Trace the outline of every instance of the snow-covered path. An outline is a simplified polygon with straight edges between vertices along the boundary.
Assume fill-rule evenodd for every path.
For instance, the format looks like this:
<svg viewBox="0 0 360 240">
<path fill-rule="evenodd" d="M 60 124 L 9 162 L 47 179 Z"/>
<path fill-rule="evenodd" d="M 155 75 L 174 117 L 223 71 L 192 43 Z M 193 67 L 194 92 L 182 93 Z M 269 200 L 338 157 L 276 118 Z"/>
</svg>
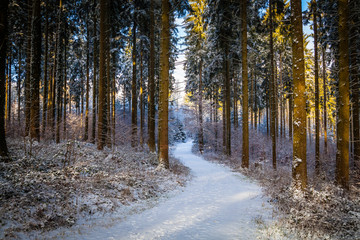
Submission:
<svg viewBox="0 0 360 240">
<path fill-rule="evenodd" d="M 199 157 L 191 153 L 192 142 L 188 141 L 177 145 L 173 155 L 178 158 L 186 165 L 190 167 L 194 176 L 192 181 L 182 191 L 169 198 L 162 201 L 156 206 L 141 213 L 130 216 L 124 221 L 115 224 L 108 228 L 100 228 L 96 227 L 77 237 L 72 235 L 72 238 L 79 239 L 199 239 L 256 239 L 257 224 L 254 219 L 261 219 L 266 221 L 271 218 L 271 211 L 270 206 L 265 199 L 261 197 L 261 188 L 242 175 L 231 171 L 223 166 L 206 161 Z"/>
</svg>

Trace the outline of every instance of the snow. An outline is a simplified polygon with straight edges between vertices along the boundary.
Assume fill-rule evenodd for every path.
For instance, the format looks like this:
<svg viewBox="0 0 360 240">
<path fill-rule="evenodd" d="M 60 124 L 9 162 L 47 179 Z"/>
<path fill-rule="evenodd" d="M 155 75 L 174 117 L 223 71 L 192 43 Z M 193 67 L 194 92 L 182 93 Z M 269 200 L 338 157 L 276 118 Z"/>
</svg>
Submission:
<svg viewBox="0 0 360 240">
<path fill-rule="evenodd" d="M 192 170 L 193 180 L 180 191 L 176 191 L 166 198 L 162 198 L 159 202 L 143 211 L 127 216 L 113 216 L 113 220 L 98 218 L 95 224 L 89 224 L 89 228 L 85 230 L 69 230 L 54 237 L 64 239 L 256 239 L 258 225 L 256 223 L 260 219 L 265 222 L 270 222 L 272 210 L 266 199 L 262 197 L 261 187 L 239 173 L 235 173 L 224 166 L 209 162 L 191 152 L 192 140 L 176 145 L 173 154 Z"/>
</svg>

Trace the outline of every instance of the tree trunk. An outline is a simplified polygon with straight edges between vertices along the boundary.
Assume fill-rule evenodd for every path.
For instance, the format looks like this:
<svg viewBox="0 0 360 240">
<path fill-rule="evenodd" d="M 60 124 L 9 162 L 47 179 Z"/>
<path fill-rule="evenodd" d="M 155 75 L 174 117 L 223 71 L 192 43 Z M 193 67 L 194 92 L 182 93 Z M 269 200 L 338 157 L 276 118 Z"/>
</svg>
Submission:
<svg viewBox="0 0 360 240">
<path fill-rule="evenodd" d="M 314 66 L 315 72 L 315 172 L 318 176 L 320 172 L 320 117 L 319 102 L 320 102 L 319 98 L 319 94 L 318 63 L 318 48 L 317 44 L 318 40 L 317 41 L 318 36 L 317 31 L 317 11 L 316 0 L 313 0 L 313 20 L 314 26 L 313 24 L 314 30 L 314 60 L 315 68 Z"/>
<path fill-rule="evenodd" d="M 140 101 L 139 105 L 140 109 L 140 145 L 143 146 L 143 135 L 144 121 L 143 100 L 143 53 L 142 46 L 141 44 L 140 55 L 140 97 L 139 95 Z"/>
<path fill-rule="evenodd" d="M 242 129 L 243 140 L 242 145 L 242 168 L 249 168 L 249 138 L 248 115 L 248 77 L 247 54 L 247 0 L 242 0 L 241 3 L 242 20 L 241 21 L 241 31 L 242 39 L 241 37 L 242 60 L 242 82 L 243 106 Z"/>
<path fill-rule="evenodd" d="M 7 125 L 10 126 L 11 122 L 11 110 L 12 98 L 11 94 L 12 88 L 11 90 L 12 80 L 12 71 L 11 67 L 12 63 L 12 58 L 11 49 L 9 49 L 9 56 L 8 73 L 8 100 L 7 117 L 8 115 L 7 121 Z"/>
<path fill-rule="evenodd" d="M 57 108 L 56 109 L 56 143 L 60 143 L 60 133 L 61 117 L 62 113 L 61 108 L 62 97 L 63 77 L 63 71 L 62 73 L 63 67 L 63 54 L 63 42 L 62 23 L 63 25 L 62 16 L 62 0 L 60 0 L 59 8 L 57 33 L 58 35 L 58 44 L 56 57 L 57 57 L 56 73 L 57 78 L 56 79 L 57 90 L 56 101 Z"/>
<path fill-rule="evenodd" d="M 30 134 L 31 138 L 40 141 L 40 108 L 39 89 L 41 74 L 41 25 L 40 4 L 40 0 L 33 0 L 32 23 L 32 39 L 31 44 L 32 42 L 31 51 L 32 55 L 31 56 L 31 76 L 30 80 L 31 86 L 31 99 L 30 122 Z"/>
<path fill-rule="evenodd" d="M 98 131 L 98 139 L 97 148 L 101 151 L 104 147 L 106 139 L 107 126 L 106 105 L 106 28 L 107 6 L 107 0 L 100 0 L 100 64 L 99 69 L 100 67 L 99 90 L 99 108 Z"/>
<path fill-rule="evenodd" d="M 270 14 L 270 57 L 271 67 L 270 72 L 271 70 L 270 77 L 270 85 L 271 97 L 270 102 L 271 108 L 270 106 L 271 111 L 270 132 L 272 140 L 272 161 L 273 169 L 276 169 L 276 165 L 277 161 L 276 158 L 276 135 L 277 137 L 276 128 L 276 96 L 274 69 L 275 68 L 274 63 L 274 56 L 273 35 L 273 5 L 272 0 L 269 0 Z"/>
<path fill-rule="evenodd" d="M 84 141 L 87 141 L 88 139 L 89 118 L 89 101 L 90 81 L 89 77 L 90 63 L 90 41 L 89 26 L 89 22 L 87 22 L 87 47 L 86 52 L 87 50 L 86 63 L 86 101 L 85 120 L 85 126 Z"/>
<path fill-rule="evenodd" d="M 149 138 L 148 142 L 149 148 L 151 152 L 155 152 L 155 82 L 154 78 L 155 70 L 155 38 L 154 34 L 155 28 L 154 30 L 155 25 L 154 14 L 154 0 L 150 0 L 150 41 L 149 72 L 149 94 L 148 117 L 148 130 Z"/>
<path fill-rule="evenodd" d="M 9 0 L 4 0 L 0 2 L 0 10 L 1 8 L 0 15 L 0 56 L 0 153 L 1 161 L 5 161 L 8 160 L 8 151 L 5 134 L 4 110 L 5 100 L 5 83 L 6 75 L 5 77 L 6 62 L 7 40 L 8 32 L 7 34 L 8 20 L 8 10 Z"/>
<path fill-rule="evenodd" d="M 229 69 L 230 71 L 229 48 L 229 44 L 227 41 L 226 45 L 225 54 L 225 116 L 226 122 L 225 126 L 226 134 L 225 153 L 227 156 L 231 156 L 231 114 L 230 110 L 231 102 L 231 95 Z"/>
<path fill-rule="evenodd" d="M 91 143 L 95 144 L 96 132 L 96 116 L 97 110 L 96 112 L 97 106 L 97 100 L 96 102 L 97 96 L 97 90 L 96 71 L 96 64 L 98 60 L 97 57 L 97 50 L 96 52 L 97 44 L 97 40 L 96 42 L 97 34 L 97 26 L 96 21 L 97 23 L 96 14 L 96 0 L 94 0 L 93 3 L 93 93 L 92 95 L 93 99 L 92 108 L 93 106 L 92 113 L 92 126 Z"/>
<path fill-rule="evenodd" d="M 293 73 L 294 91 L 294 105 L 296 106 L 294 110 L 294 118 L 293 153 L 293 160 L 292 169 L 293 184 L 295 188 L 305 190 L 307 186 L 307 174 L 306 151 L 306 110 L 305 112 L 306 106 L 305 72 L 304 59 L 303 33 L 302 26 L 302 15 L 301 0 L 291 0 L 291 7 L 292 17 L 291 21 L 292 33 Z"/>
<path fill-rule="evenodd" d="M 137 90 L 136 69 L 136 31 L 137 27 L 136 20 L 136 15 L 134 12 L 133 33 L 133 39 L 132 60 L 132 64 L 133 68 L 132 77 L 132 109 L 131 107 L 132 113 L 131 117 L 132 121 L 132 138 L 131 143 L 132 147 L 136 147 L 137 145 L 137 133 L 138 135 L 137 128 Z"/>
<path fill-rule="evenodd" d="M 349 189 L 349 61 L 348 56 L 349 46 L 348 41 L 349 37 L 348 28 L 348 13 L 349 13 L 347 0 L 338 0 L 339 26 L 339 79 L 338 86 L 339 92 L 338 103 L 337 136 L 336 173 L 336 182 L 344 188 Z"/>
<path fill-rule="evenodd" d="M 48 9 L 48 1 L 46 0 L 45 11 L 45 22 L 46 20 L 45 27 L 45 42 L 44 61 L 44 79 L 43 90 L 44 88 L 43 97 L 43 105 L 42 124 L 42 132 L 43 136 L 45 134 L 46 124 L 46 119 L 48 112 L 47 108 L 48 92 L 48 45 L 48 36 L 49 28 Z"/>
<path fill-rule="evenodd" d="M 22 69 L 21 62 L 21 49 L 22 45 L 19 45 L 18 56 L 18 72 L 17 89 L 17 118 L 19 126 L 20 124 L 20 117 L 21 107 L 20 103 L 21 99 L 21 73 Z"/>
<path fill-rule="evenodd" d="M 202 84 L 202 60 L 200 60 L 199 69 L 199 131 L 198 138 L 199 136 L 198 142 L 199 140 L 199 150 L 200 154 L 202 154 L 204 149 L 203 129 L 203 107 L 202 103 L 203 99 Z"/>
<path fill-rule="evenodd" d="M 27 47 L 26 52 L 27 50 L 26 57 L 26 68 L 25 89 L 25 136 L 28 136 L 30 128 L 30 119 L 31 99 L 31 95 L 30 78 L 30 74 L 31 66 L 30 68 L 31 60 L 31 42 L 32 12 L 32 0 L 28 0 L 28 4 L 27 33 Z"/>
<path fill-rule="evenodd" d="M 162 0 L 161 37 L 160 44 L 161 48 L 160 53 L 160 77 L 159 110 L 159 123 L 158 127 L 159 143 L 159 163 L 161 167 L 169 168 L 168 145 L 168 107 L 169 85 L 169 71 L 170 49 L 170 24 L 169 13 L 170 13 L 168 0 Z"/>
</svg>

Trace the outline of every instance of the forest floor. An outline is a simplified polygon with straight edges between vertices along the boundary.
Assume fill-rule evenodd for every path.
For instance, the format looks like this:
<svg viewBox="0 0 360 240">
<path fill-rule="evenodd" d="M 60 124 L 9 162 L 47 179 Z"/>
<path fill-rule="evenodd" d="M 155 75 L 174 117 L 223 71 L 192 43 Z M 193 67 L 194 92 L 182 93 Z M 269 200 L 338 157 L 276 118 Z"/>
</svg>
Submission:
<svg viewBox="0 0 360 240">
<path fill-rule="evenodd" d="M 317 177 L 314 172 L 314 155 L 313 145 L 309 144 L 308 153 L 308 189 L 304 194 L 291 188 L 291 174 L 292 142 L 288 140 L 278 140 L 277 143 L 277 171 L 272 170 L 271 151 L 271 139 L 262 133 L 253 131 L 250 138 L 250 166 L 248 170 L 241 168 L 241 143 L 240 134 L 234 134 L 233 141 L 233 152 L 230 158 L 210 150 L 203 154 L 204 158 L 212 162 L 220 163 L 230 167 L 233 171 L 241 173 L 255 180 L 262 186 L 274 209 L 274 213 L 277 217 L 277 220 L 263 226 L 261 239 L 340 239 L 344 240 L 353 239 L 360 240 L 360 173 L 351 172 L 351 176 L 350 191 L 345 191 L 334 184 L 335 154 L 336 150 L 334 144 L 329 143 L 328 154 L 321 154 L 321 174 Z M 194 146 L 193 152 L 197 152 L 197 146 Z"/>
<path fill-rule="evenodd" d="M 61 230 L 56 230 L 44 236 L 44 238 L 63 239 L 125 239 L 167 239 L 171 240 L 202 239 L 256 239 L 259 232 L 258 227 L 272 220 L 272 209 L 258 184 L 242 174 L 235 173 L 226 167 L 206 161 L 201 157 L 194 155 L 191 151 L 193 143 L 190 139 L 188 142 L 176 144 L 172 150 L 173 155 L 191 169 L 192 180 L 184 188 L 180 188 L 161 198 L 143 212 L 127 215 L 126 219 L 121 219 L 121 213 L 112 215 L 111 217 L 99 218 L 87 227 L 79 228 L 74 227 Z"/>
<path fill-rule="evenodd" d="M 189 170 L 175 159 L 171 158 L 171 170 L 157 169 L 157 158 L 155 154 L 146 153 L 142 151 L 135 151 L 129 147 L 115 147 L 111 149 L 106 148 L 102 151 L 98 151 L 95 145 L 74 140 L 60 143 L 60 144 L 31 142 L 27 139 L 13 139 L 9 138 L 8 143 L 12 161 L 7 163 L 0 163 L 0 239 L 36 239 L 41 233 L 62 227 L 69 227 L 75 225 L 79 222 L 120 211 L 124 208 L 134 210 L 136 204 L 157 198 L 179 187 L 184 186 L 189 178 Z"/>
</svg>

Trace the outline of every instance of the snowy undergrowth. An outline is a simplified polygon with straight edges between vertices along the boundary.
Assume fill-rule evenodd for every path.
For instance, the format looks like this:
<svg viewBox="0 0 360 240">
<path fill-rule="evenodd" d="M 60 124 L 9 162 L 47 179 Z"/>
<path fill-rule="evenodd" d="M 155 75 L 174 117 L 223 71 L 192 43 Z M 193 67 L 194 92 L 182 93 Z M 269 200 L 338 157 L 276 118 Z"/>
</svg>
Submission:
<svg viewBox="0 0 360 240">
<path fill-rule="evenodd" d="M 156 198 L 187 182 L 189 170 L 175 159 L 171 159 L 171 170 L 157 170 L 157 155 L 143 152 L 137 152 L 128 147 L 117 147 L 100 151 L 96 150 L 96 145 L 75 141 L 70 141 L 57 144 L 40 143 L 25 141 L 18 139 L 8 139 L 12 160 L 8 163 L 0 163 L 0 239 L 22 238 L 34 231 L 46 231 L 61 227 L 69 227 L 76 224 L 78 219 L 90 218 L 99 214 L 110 214 L 128 205 L 144 200 Z"/>
<path fill-rule="evenodd" d="M 238 171 L 254 179 L 263 186 L 265 194 L 269 196 L 278 220 L 267 225 L 260 223 L 261 235 L 260 239 L 360 239 L 360 192 L 359 181 L 355 177 L 360 175 L 353 172 L 351 187 L 350 191 L 346 191 L 336 186 L 333 182 L 333 172 L 332 168 L 333 164 L 331 159 L 322 159 L 323 169 L 323 174 L 319 177 L 315 177 L 313 169 L 313 163 L 310 156 L 309 161 L 308 178 L 309 188 L 303 195 L 291 188 L 291 141 L 278 141 L 278 159 L 277 171 L 272 171 L 271 152 L 271 144 L 270 139 L 261 134 L 253 133 L 250 139 L 250 170 L 245 170 L 240 167 L 241 163 L 241 145 L 241 140 L 236 133 L 233 137 L 234 150 L 231 158 L 225 157 L 220 153 L 216 154 L 210 150 L 205 154 L 205 158 L 211 161 L 215 161 L 232 167 L 234 171 Z M 313 154 L 310 149 L 309 155 Z M 194 147 L 194 151 L 198 150 Z"/>
</svg>

